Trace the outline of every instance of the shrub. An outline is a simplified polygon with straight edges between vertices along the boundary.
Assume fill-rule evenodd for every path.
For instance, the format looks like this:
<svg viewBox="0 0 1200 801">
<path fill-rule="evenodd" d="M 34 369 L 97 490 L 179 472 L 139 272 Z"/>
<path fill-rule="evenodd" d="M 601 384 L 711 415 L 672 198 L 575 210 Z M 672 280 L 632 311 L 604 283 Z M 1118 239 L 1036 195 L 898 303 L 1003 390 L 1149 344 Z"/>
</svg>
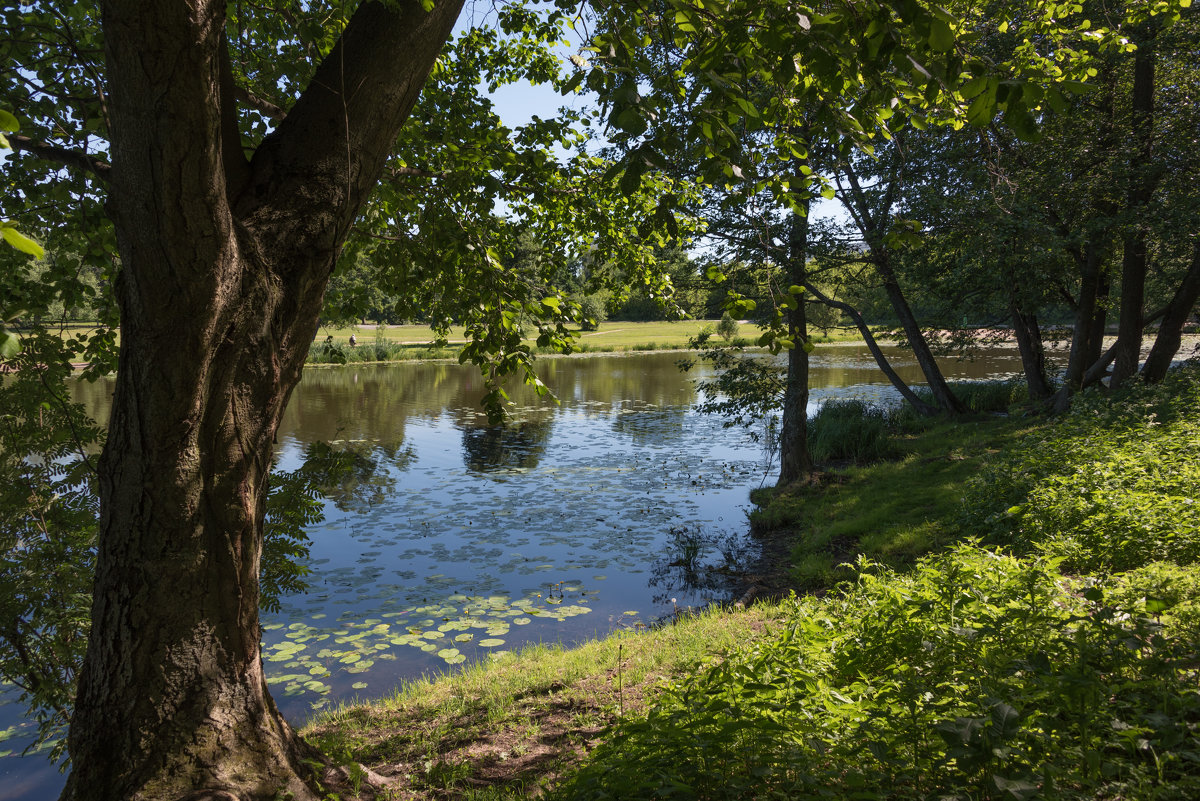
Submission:
<svg viewBox="0 0 1200 801">
<path fill-rule="evenodd" d="M 840 596 L 797 601 L 782 630 L 698 673 L 668 684 L 644 715 L 620 723 L 592 755 L 591 762 L 557 791 L 556 798 L 891 798 L 1186 798 L 1200 792 L 1200 744 L 1195 723 L 1200 717 L 1191 639 L 1147 617 L 1147 605 L 1117 581 L 1108 586 L 1066 577 L 1052 559 L 1020 560 L 966 544 L 945 555 L 924 560 L 914 573 L 899 576 L 860 562 L 857 582 Z M 1197 600 L 1195 583 L 1187 587 L 1189 603 Z"/>
<path fill-rule="evenodd" d="M 1027 382 L 1021 376 L 1002 380 L 948 381 L 948 386 L 970 411 L 978 413 L 1007 412 L 1015 405 L 1025 402 L 1029 399 Z M 913 392 L 928 403 L 934 404 L 932 392 L 926 387 L 916 387 Z"/>
<path fill-rule="evenodd" d="M 599 293 L 584 296 L 579 299 L 580 306 L 581 322 L 580 326 L 582 331 L 595 331 L 599 329 L 599 324 L 605 321 L 606 317 L 607 293 Z"/>
<path fill-rule="evenodd" d="M 726 311 L 722 315 L 716 329 L 716 333 L 724 339 L 727 343 L 737 336 L 740 329 L 739 323 Z"/>
</svg>

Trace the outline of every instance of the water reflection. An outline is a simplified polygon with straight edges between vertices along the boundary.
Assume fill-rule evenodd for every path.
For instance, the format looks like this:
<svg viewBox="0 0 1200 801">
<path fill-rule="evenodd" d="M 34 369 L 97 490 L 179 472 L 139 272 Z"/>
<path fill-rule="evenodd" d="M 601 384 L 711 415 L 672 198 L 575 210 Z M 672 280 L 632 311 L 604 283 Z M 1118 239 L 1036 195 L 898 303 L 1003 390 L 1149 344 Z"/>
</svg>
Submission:
<svg viewBox="0 0 1200 801">
<path fill-rule="evenodd" d="M 497 425 L 483 425 L 467 424 L 462 427 L 462 441 L 465 463 L 468 471 L 474 473 L 485 473 L 507 470 L 523 471 L 537 468 L 545 451 L 552 426 L 552 420 L 547 418 Z"/>
<path fill-rule="evenodd" d="M 477 369 L 447 362 L 307 369 L 282 419 L 277 460 L 281 470 L 296 470 L 316 443 L 325 442 L 352 461 L 350 472 L 326 483 L 326 521 L 312 529 L 311 591 L 285 598 L 280 613 L 264 616 L 264 656 L 268 675 L 284 713 L 296 721 L 336 699 L 381 694 L 403 678 L 493 656 L 532 640 L 578 641 L 610 628 L 632 611 L 645 621 L 671 614 L 675 607 L 722 597 L 745 558 L 747 491 L 773 478 L 761 464 L 761 449 L 740 429 L 722 429 L 721 421 L 696 415 L 694 378 L 706 376 L 703 366 L 683 375 L 670 353 L 542 360 L 538 371 L 562 404 L 556 405 L 518 387 L 509 388 L 519 410 L 519 422 L 501 429 L 488 427 L 479 403 L 484 391 Z M 813 404 L 833 395 L 887 399 L 893 396 L 864 347 L 822 346 L 812 355 Z M 51 798 L 60 780 L 42 757 L 0 759 L 6 798 Z M 995 350 L 972 362 L 944 362 L 952 378 L 1004 377 L 1020 371 L 1016 350 Z M 112 383 L 75 383 L 72 395 L 99 421 L 107 421 Z M 919 382 L 920 370 L 905 353 L 888 352 L 903 378 Z M 20 723 L 19 706 L 9 705 L 0 728 Z"/>
<path fill-rule="evenodd" d="M 674 606 L 680 596 L 689 597 L 698 594 L 706 602 L 720 602 L 728 599 L 733 591 L 741 584 L 747 567 L 752 562 L 754 545 L 744 532 L 710 531 L 681 525 L 668 530 L 664 553 L 653 563 L 648 584 L 655 590 L 655 603 L 664 605 L 670 603 Z"/>
</svg>

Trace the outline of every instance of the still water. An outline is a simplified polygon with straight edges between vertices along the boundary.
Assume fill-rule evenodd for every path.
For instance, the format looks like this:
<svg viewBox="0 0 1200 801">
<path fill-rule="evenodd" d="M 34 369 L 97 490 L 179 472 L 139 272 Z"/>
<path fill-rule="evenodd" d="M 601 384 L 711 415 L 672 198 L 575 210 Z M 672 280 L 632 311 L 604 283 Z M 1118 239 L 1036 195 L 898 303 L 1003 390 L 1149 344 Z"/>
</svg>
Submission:
<svg viewBox="0 0 1200 801">
<path fill-rule="evenodd" d="M 354 474 L 327 490 L 324 521 L 311 528 L 309 592 L 284 597 L 280 612 L 263 615 L 264 660 L 274 694 L 284 714 L 297 723 L 331 704 L 384 694 L 407 679 L 479 660 L 502 659 L 513 649 L 534 641 L 573 643 L 618 627 L 641 626 L 681 609 L 727 598 L 735 588 L 738 568 L 754 556 L 746 525 L 748 490 L 774 480 L 774 465 L 747 433 L 695 412 L 695 379 L 709 377 L 702 367 L 684 375 L 676 366 L 680 353 L 545 359 L 539 371 L 560 404 L 517 390 L 514 420 L 503 428 L 489 427 L 479 405 L 483 385 L 475 368 L 442 362 L 308 369 L 293 396 L 279 431 L 277 468 L 299 468 L 311 443 L 324 442 L 354 455 Z M 29 740 L 20 703 L 0 705 L 0 799 L 53 799 L 63 779 L 43 756 L 18 756 Z M 897 400 L 864 347 L 829 344 L 812 354 L 812 408 L 828 397 L 860 397 L 888 403 Z M 996 349 L 943 364 L 954 378 L 1005 377 L 1021 370 L 1015 350 Z M 111 383 L 77 384 L 73 393 L 97 420 L 107 419 Z M 905 380 L 919 381 L 919 369 L 903 353 L 893 351 L 894 364 Z"/>
</svg>

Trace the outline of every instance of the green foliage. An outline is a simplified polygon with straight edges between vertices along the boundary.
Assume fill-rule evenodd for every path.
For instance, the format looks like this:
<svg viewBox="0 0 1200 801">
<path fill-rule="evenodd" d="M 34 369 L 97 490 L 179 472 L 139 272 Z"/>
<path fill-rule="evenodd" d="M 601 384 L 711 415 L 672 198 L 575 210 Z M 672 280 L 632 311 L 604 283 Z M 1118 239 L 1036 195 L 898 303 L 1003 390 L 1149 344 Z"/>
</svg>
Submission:
<svg viewBox="0 0 1200 801">
<path fill-rule="evenodd" d="M 1004 414 L 1029 401 L 1028 385 L 1022 375 L 1002 380 L 974 380 L 948 381 L 947 384 L 955 395 L 969 411 L 979 414 L 997 413 Z M 913 387 L 914 392 L 921 400 L 934 405 L 934 396 L 927 386 Z M 907 406 L 900 409 L 897 419 L 916 414 Z"/>
<path fill-rule="evenodd" d="M 893 433 L 892 416 L 888 409 L 868 402 L 852 399 L 832 399 L 822 404 L 808 424 L 808 447 L 814 461 L 820 463 L 843 460 L 864 463 L 885 459 L 897 455 L 897 450 L 892 437 Z"/>
<path fill-rule="evenodd" d="M 412 360 L 417 359 L 457 359 L 462 349 L 462 345 L 444 346 L 424 344 L 416 345 L 396 343 L 378 336 L 374 341 L 357 344 L 353 347 L 345 343 L 335 342 L 317 342 L 311 346 L 307 362 L 313 364 L 343 365 L 353 363 L 363 363 Z"/>
<path fill-rule="evenodd" d="M 796 600 L 788 621 L 776 634 L 687 679 L 670 682 L 646 713 L 617 725 L 586 766 L 552 797 L 577 799 L 698 798 L 711 799 L 833 797 L 923 799 L 932 797 L 993 799 L 1126 797 L 1183 798 L 1200 791 L 1195 764 L 1200 757 L 1200 699 L 1195 692 L 1194 643 L 1174 620 L 1150 618 L 1155 605 L 1134 596 L 1124 581 L 1101 585 L 1067 577 L 1053 559 L 1020 560 L 964 544 L 945 555 L 927 559 L 911 575 L 897 576 L 860 561 L 857 581 L 837 597 Z M 1180 586 L 1180 605 L 1197 602 L 1195 582 Z"/>
<path fill-rule="evenodd" d="M 1200 514 L 1196 514 L 1196 491 L 1200 478 L 1200 369 L 1193 367 L 1172 371 L 1160 385 L 1136 385 L 1109 399 L 1095 392 L 1082 395 L 1062 421 L 1037 433 L 995 461 L 977 480 L 965 513 L 967 525 L 988 533 L 996 541 L 1063 557 L 1072 568 L 1085 571 L 1128 570 L 1157 559 L 1188 566 L 1200 559 Z"/>
<path fill-rule="evenodd" d="M 740 326 L 737 320 L 735 319 L 726 311 L 722 315 L 716 328 L 716 332 L 727 343 L 737 336 Z"/>
<path fill-rule="evenodd" d="M 65 744 L 61 737 L 69 720 L 76 673 L 86 647 L 99 506 L 94 493 L 96 454 L 103 440 L 103 431 L 88 418 L 82 406 L 69 402 L 64 382 L 68 368 L 63 366 L 63 342 L 56 337 L 33 337 L 14 360 L 3 362 L 16 373 L 0 383 L 0 681 L 17 687 L 39 729 L 31 750 L 48 744 L 53 760 L 62 758 Z"/>
<path fill-rule="evenodd" d="M 718 414 L 726 417 L 725 427 L 741 426 L 751 430 L 751 436 L 757 436 L 753 429 L 778 416 L 785 387 L 786 370 L 759 355 L 747 354 L 744 342 L 721 345 L 712 343 L 712 332 L 705 331 L 691 341 L 692 348 L 699 351 L 697 358 L 709 361 L 717 372 L 716 378 L 697 382 L 697 388 L 703 398 L 697 409 L 703 413 Z M 697 359 L 684 359 L 679 362 L 680 368 L 686 371 L 697 363 Z"/>
<path fill-rule="evenodd" d="M 600 292 L 588 294 L 578 298 L 581 331 L 589 332 L 599 330 L 599 324 L 607 320 L 607 293 Z"/>
</svg>

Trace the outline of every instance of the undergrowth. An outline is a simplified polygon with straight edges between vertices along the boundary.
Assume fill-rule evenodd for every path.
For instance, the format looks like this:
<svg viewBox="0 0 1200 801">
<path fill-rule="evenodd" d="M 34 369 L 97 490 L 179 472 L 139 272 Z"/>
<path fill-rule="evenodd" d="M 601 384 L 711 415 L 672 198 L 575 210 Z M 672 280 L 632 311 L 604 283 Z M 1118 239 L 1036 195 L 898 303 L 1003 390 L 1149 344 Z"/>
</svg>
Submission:
<svg viewBox="0 0 1200 801">
<path fill-rule="evenodd" d="M 1192 626 L 1178 626 L 1165 599 L 1140 595 L 1151 582 L 1143 573 L 1099 582 L 1067 576 L 1053 558 L 1022 560 L 965 543 L 901 576 L 861 560 L 857 581 L 833 598 L 794 600 L 788 623 L 775 637 L 750 646 L 694 677 L 670 683 L 645 715 L 616 727 L 583 768 L 552 796 L 559 799 L 642 798 L 889 798 L 893 799 L 1190 798 L 1200 794 L 1200 697 L 1196 689 L 1194 622 L 1199 588 L 1190 572 L 1156 566 L 1157 578 L 1173 581 L 1187 601 Z"/>
<path fill-rule="evenodd" d="M 828 595 L 794 600 L 783 630 L 682 681 L 670 682 L 645 714 L 615 726 L 584 767 L 556 790 L 556 799 L 704 798 L 1179 799 L 1200 797 L 1200 581 L 1194 568 L 1200 550 L 1194 497 L 1200 462 L 1200 370 L 1190 367 L 1156 387 L 1136 386 L 1115 397 L 1084 396 L 1061 422 L 1033 428 L 988 461 L 977 478 L 956 487 L 957 514 L 939 510 L 961 540 L 899 572 L 863 556 L 847 568 L 854 580 Z M 989 403 L 1013 402 L 1013 395 L 996 392 Z M 864 506 L 872 501 L 868 487 L 859 487 Z"/>
</svg>

